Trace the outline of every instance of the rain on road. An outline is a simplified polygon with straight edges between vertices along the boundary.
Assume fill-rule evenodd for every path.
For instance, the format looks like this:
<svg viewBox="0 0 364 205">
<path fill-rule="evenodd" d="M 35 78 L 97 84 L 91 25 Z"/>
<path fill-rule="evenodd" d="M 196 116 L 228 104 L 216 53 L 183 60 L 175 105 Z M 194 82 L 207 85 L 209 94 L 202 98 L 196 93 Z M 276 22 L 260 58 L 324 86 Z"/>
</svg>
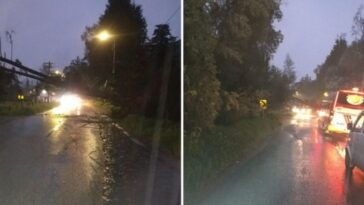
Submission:
<svg viewBox="0 0 364 205">
<path fill-rule="evenodd" d="M 218 186 L 210 193 L 205 198 L 200 204 L 207 205 L 238 205 L 236 204 L 252 205 L 256 204 L 263 205 L 301 205 L 311 204 L 326 205 L 341 205 L 345 204 L 349 205 L 364 204 L 364 173 L 356 168 L 354 169 L 352 177 L 347 177 L 345 170 L 344 159 L 345 155 L 344 148 L 346 143 L 346 139 L 341 137 L 332 137 L 322 136 L 316 127 L 316 121 L 312 120 L 311 122 L 298 124 L 292 124 L 284 126 L 273 138 L 266 148 L 252 159 L 233 168 L 230 174 L 226 175 L 217 184 Z"/>
<path fill-rule="evenodd" d="M 122 151 L 122 170 L 118 171 L 122 176 L 119 184 L 114 184 L 113 193 L 105 198 L 106 174 L 104 165 L 105 159 L 98 125 L 94 123 L 85 123 L 90 117 L 90 110 L 80 111 L 67 113 L 67 116 L 59 115 L 61 110 L 57 108 L 45 114 L 23 117 L 0 118 L 0 204 L 14 205 L 19 204 L 67 204 L 71 205 L 86 204 L 169 204 L 178 200 L 179 186 L 179 170 L 170 164 L 171 161 L 158 159 L 154 165 L 155 175 L 148 173 L 150 169 L 150 151 L 131 141 L 128 137 L 118 134 L 122 143 L 119 147 Z M 148 186 L 148 181 L 152 176 L 154 184 Z"/>
<path fill-rule="evenodd" d="M 100 143 L 98 137 L 92 132 L 90 128 L 82 127 L 73 120 L 49 115 L 37 115 L 28 117 L 21 117 L 2 119 L 0 126 L 0 194 L 1 204 L 75 204 L 79 202 L 85 202 L 85 204 L 101 204 L 102 200 L 101 191 L 103 179 L 102 171 L 94 161 L 90 158 L 89 153 L 93 159 L 100 160 Z"/>
</svg>

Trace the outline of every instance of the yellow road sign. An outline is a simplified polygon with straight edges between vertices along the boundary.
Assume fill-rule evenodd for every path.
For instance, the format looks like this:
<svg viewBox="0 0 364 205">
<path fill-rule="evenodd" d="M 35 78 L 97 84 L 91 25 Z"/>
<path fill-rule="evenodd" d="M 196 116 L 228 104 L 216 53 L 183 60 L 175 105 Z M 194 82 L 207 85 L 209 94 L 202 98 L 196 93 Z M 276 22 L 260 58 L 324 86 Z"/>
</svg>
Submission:
<svg viewBox="0 0 364 205">
<path fill-rule="evenodd" d="M 268 101 L 265 99 L 260 99 L 259 102 L 260 108 L 263 109 L 267 109 L 268 105 Z"/>
</svg>

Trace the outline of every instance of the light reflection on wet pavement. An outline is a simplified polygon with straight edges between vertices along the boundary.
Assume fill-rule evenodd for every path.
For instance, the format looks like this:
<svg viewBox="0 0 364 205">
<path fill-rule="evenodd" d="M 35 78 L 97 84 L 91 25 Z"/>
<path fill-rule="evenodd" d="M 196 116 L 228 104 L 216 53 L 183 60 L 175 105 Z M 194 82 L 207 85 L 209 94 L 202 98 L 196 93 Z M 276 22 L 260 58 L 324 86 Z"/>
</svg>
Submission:
<svg viewBox="0 0 364 205">
<path fill-rule="evenodd" d="M 87 106 L 81 109 L 69 110 L 65 113 L 55 113 L 49 112 L 39 115 L 26 117 L 0 118 L 0 204 L 12 205 L 25 204 L 50 204 L 54 205 L 63 204 L 71 205 L 90 204 L 163 204 L 167 201 L 177 204 L 179 189 L 179 170 L 175 166 L 171 166 L 169 161 L 157 160 L 156 168 L 155 182 L 153 190 L 152 198 L 146 199 L 146 181 L 149 176 L 148 172 L 150 156 L 147 149 L 136 144 L 126 137 L 110 128 L 111 122 L 97 123 L 103 120 Z M 119 148 L 123 149 L 122 155 L 123 165 L 106 168 L 104 140 L 99 134 L 103 132 L 120 138 Z M 112 192 L 112 199 L 106 198 L 105 189 L 108 185 Z M 115 176 L 122 173 L 123 181 L 110 178 Z M 112 187 L 108 184 L 109 180 L 116 180 Z M 122 193 L 128 193 L 133 195 L 126 196 Z M 108 170 L 113 172 L 107 176 Z"/>
<path fill-rule="evenodd" d="M 265 205 L 266 204 L 278 205 L 285 204 L 289 205 L 302 204 L 308 204 L 329 205 L 334 204 L 341 205 L 345 204 L 349 205 L 364 204 L 364 172 L 355 167 L 352 178 L 345 175 L 345 163 L 344 165 L 346 138 L 342 136 L 331 137 L 322 135 L 316 127 L 316 123 L 313 119 L 311 122 L 284 126 L 284 128 L 275 136 L 273 141 L 260 153 L 251 160 L 234 168 L 232 172 L 222 180 L 218 184 L 217 188 L 212 191 L 200 204 L 218 205 L 253 204 Z"/>
<path fill-rule="evenodd" d="M 94 169 L 96 165 L 94 161 L 89 158 L 88 154 L 95 150 L 99 153 L 101 143 L 97 143 L 98 137 L 91 132 L 89 128 L 80 128 L 78 123 L 73 119 L 66 119 L 51 115 L 39 115 L 27 117 L 15 118 L 8 122 L 0 125 L 0 194 L 1 204 L 102 204 L 101 196 L 102 180 L 102 169 L 98 168 Z M 98 153 L 97 158 L 101 157 Z"/>
</svg>

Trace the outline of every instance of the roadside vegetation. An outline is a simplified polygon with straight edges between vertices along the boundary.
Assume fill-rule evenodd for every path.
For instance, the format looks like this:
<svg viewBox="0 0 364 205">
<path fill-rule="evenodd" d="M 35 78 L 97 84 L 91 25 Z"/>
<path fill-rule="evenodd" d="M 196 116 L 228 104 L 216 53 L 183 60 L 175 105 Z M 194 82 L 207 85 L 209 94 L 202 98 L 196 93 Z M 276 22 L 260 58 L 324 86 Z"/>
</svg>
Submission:
<svg viewBox="0 0 364 205">
<path fill-rule="evenodd" d="M 313 78 L 308 75 L 302 77 L 296 85 L 296 88 L 305 99 L 312 104 L 317 104 L 323 100 L 328 96 L 322 95 L 326 92 L 335 92 L 342 89 L 352 89 L 353 87 L 357 87 L 361 90 L 363 89 L 364 75 L 363 77 L 364 69 L 363 65 L 364 63 L 364 7 L 360 6 L 357 11 L 353 16 L 352 35 L 353 41 L 348 41 L 345 33 L 337 37 L 330 52 L 323 63 L 317 66 L 314 71 L 315 75 Z"/>
<path fill-rule="evenodd" d="M 204 187 L 232 164 L 248 150 L 254 148 L 272 129 L 277 123 L 275 119 L 269 119 L 273 116 L 289 116 L 287 105 L 295 100 L 313 105 L 324 98 L 324 92 L 355 87 L 363 87 L 364 25 L 364 6 L 360 7 L 354 16 L 352 30 L 354 40 L 349 43 L 345 38 L 344 34 L 338 37 L 334 44 L 333 48 L 323 64 L 319 65 L 315 70 L 316 79 L 312 79 L 309 75 L 302 77 L 297 83 L 293 60 L 288 53 L 282 68 L 272 65 L 271 60 L 278 46 L 283 39 L 283 34 L 273 25 L 283 17 L 280 8 L 282 1 L 270 0 L 248 0 L 244 1 L 234 0 L 221 1 L 199 0 L 185 0 L 185 50 L 184 102 L 185 128 L 184 132 L 185 152 L 185 199 L 191 199 L 193 195 L 197 196 Z M 269 107 L 263 112 L 270 113 L 276 113 L 262 118 L 262 111 L 258 103 L 260 99 L 266 99 Z M 185 204 L 194 204 L 191 200 Z"/>
<path fill-rule="evenodd" d="M 181 158 L 180 157 L 180 123 L 175 122 L 167 119 L 159 119 L 151 117 L 147 117 L 139 114 L 131 114 L 121 118 L 118 114 L 120 109 L 120 107 L 113 105 L 109 101 L 101 99 L 93 99 L 92 102 L 100 114 L 104 114 L 110 116 L 113 120 L 124 128 L 133 137 L 135 137 L 150 144 L 152 143 L 155 137 L 159 137 L 158 138 L 161 148 L 168 152 L 177 159 Z M 160 128 L 160 130 L 157 129 Z"/>
<path fill-rule="evenodd" d="M 199 195 L 211 186 L 224 172 L 227 169 L 238 162 L 247 154 L 257 148 L 266 140 L 270 137 L 272 132 L 279 124 L 279 120 L 273 116 L 268 116 L 264 118 L 257 117 L 257 118 L 242 119 L 235 123 L 227 126 L 223 125 L 217 125 L 210 129 L 202 131 L 199 135 L 200 140 L 193 142 L 189 141 L 185 143 L 185 147 L 188 147 L 185 156 L 185 164 L 184 168 L 185 178 L 185 201 L 190 202 L 200 197 Z"/>
<path fill-rule="evenodd" d="M 98 114 L 103 114 L 109 116 L 111 116 L 114 110 L 118 108 L 117 107 L 113 105 L 108 101 L 104 99 L 98 98 L 90 98 L 90 102 L 94 105 Z"/>
<path fill-rule="evenodd" d="M 139 115 L 129 115 L 119 121 L 121 126 L 131 134 L 131 136 L 138 137 L 148 141 L 151 144 L 153 140 L 158 134 L 160 146 L 165 150 L 169 152 L 178 160 L 180 156 L 180 124 L 175 122 L 164 119 L 159 119 L 149 118 Z M 160 125 L 160 131 L 158 129 Z"/>
<path fill-rule="evenodd" d="M 82 36 L 86 48 L 84 56 L 75 58 L 64 70 L 66 85 L 77 92 L 94 97 L 96 96 L 104 100 L 95 100 L 95 106 L 100 107 L 134 137 L 139 137 L 149 141 L 157 141 L 179 159 L 180 129 L 180 109 L 181 103 L 180 92 L 181 88 L 180 73 L 180 40 L 171 34 L 169 25 L 163 23 L 156 26 L 152 36 L 148 37 L 147 32 L 147 24 L 142 12 L 141 6 L 129 1 L 109 0 L 105 10 L 96 23 L 86 28 Z M 105 30 L 111 34 L 113 39 L 102 41 L 94 37 Z M 115 47 L 115 58 L 113 63 L 112 47 Z M 157 125 L 162 125 L 159 133 Z"/>
<path fill-rule="evenodd" d="M 281 32 L 275 29 L 273 23 L 280 20 L 282 16 L 280 8 L 281 1 L 269 0 L 251 0 L 243 1 L 235 0 L 221 1 L 199 0 L 185 0 L 185 36 L 185 40 L 184 111 L 184 129 L 185 177 L 185 204 L 197 203 L 191 199 L 198 195 L 219 176 L 247 153 L 260 145 L 279 124 L 279 121 L 275 115 L 267 113 L 276 113 L 283 109 L 291 97 L 294 91 L 293 86 L 296 79 L 294 68 L 294 63 L 288 53 L 282 69 L 271 64 L 272 57 L 283 38 Z M 259 105 L 261 99 L 268 100 L 268 109 L 262 109 Z"/>
<path fill-rule="evenodd" d="M 49 110 L 57 106 L 57 103 L 51 103 L 39 102 L 35 103 L 25 102 L 14 102 L 9 101 L 5 102 L 1 102 L 0 105 L 0 115 L 7 116 L 16 116 L 31 115 L 41 113 Z"/>
<path fill-rule="evenodd" d="M 58 103 L 51 101 L 54 101 L 52 93 L 58 92 L 60 88 L 54 85 L 38 81 L 38 82 L 20 77 L 13 73 L 0 69 L 0 115 L 13 116 L 31 115 L 43 112 L 51 109 L 55 107 Z M 40 69 L 41 73 L 51 76 L 55 79 L 60 80 L 60 76 L 55 76 L 51 71 L 51 66 L 45 63 Z M 21 65 L 22 64 L 17 58 L 15 62 Z M 22 96 L 22 99 L 19 99 L 19 96 Z"/>
</svg>

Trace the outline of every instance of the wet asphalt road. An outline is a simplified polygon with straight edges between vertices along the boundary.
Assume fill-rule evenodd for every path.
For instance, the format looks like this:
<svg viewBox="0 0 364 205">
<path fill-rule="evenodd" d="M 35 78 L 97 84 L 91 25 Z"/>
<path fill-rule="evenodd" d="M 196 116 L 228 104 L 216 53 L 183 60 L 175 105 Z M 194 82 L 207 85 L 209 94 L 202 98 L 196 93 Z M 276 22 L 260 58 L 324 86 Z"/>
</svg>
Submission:
<svg viewBox="0 0 364 205">
<path fill-rule="evenodd" d="M 72 205 L 91 204 L 177 204 L 180 182 L 179 170 L 166 158 L 158 157 L 153 165 L 149 163 L 151 159 L 149 149 L 137 144 L 119 130 L 112 128 L 111 124 L 103 123 L 101 127 L 96 123 L 91 123 L 97 119 L 97 115 L 90 121 L 89 110 L 79 116 L 61 116 L 50 113 L 26 117 L 20 117 L 8 118 L 0 117 L 0 204 L 10 205 L 29 204 L 50 204 L 54 205 L 63 204 Z M 105 152 L 100 134 L 117 135 L 120 139 L 119 148 L 124 150 L 119 157 L 123 161 L 117 161 L 118 166 L 108 167 L 113 173 L 105 171 Z M 112 190 L 112 195 L 105 194 L 105 186 Z M 121 179 L 109 178 L 120 174 Z"/>
<path fill-rule="evenodd" d="M 346 142 L 345 138 L 339 137 L 332 138 L 322 136 L 315 126 L 315 119 L 308 123 L 292 124 L 283 127 L 281 131 L 277 134 L 264 150 L 247 162 L 238 165 L 228 174 L 221 179 L 216 188 L 211 191 L 200 204 L 207 205 L 281 205 L 305 205 L 309 204 L 316 205 L 360 205 L 364 204 L 364 172 L 355 168 L 352 177 L 346 177 L 345 172 L 344 158 L 345 156 L 344 149 Z"/>
<path fill-rule="evenodd" d="M 78 123 L 71 123 L 72 119 L 60 118 L 48 115 L 37 115 L 35 116 L 3 119 L 0 123 L 0 204 L 98 204 L 102 204 L 102 198 L 101 191 L 103 180 L 102 170 L 99 165 L 92 160 L 90 156 L 97 160 L 101 160 L 99 150 L 101 149 L 98 137 L 88 128 L 82 126 Z"/>
</svg>

